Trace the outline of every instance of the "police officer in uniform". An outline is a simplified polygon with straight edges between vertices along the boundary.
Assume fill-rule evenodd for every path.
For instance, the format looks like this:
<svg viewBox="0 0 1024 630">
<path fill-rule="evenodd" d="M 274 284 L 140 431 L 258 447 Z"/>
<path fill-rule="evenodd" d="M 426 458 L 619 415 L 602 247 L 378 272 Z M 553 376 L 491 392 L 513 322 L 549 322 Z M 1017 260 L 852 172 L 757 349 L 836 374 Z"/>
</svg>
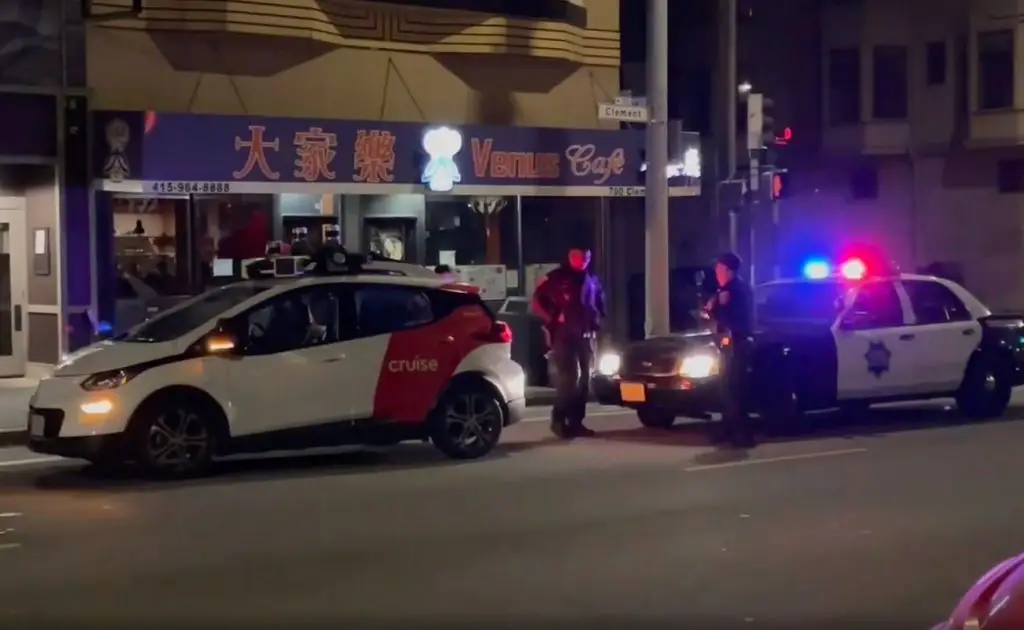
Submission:
<svg viewBox="0 0 1024 630">
<path fill-rule="evenodd" d="M 721 385 L 723 415 L 720 432 L 712 436 L 718 441 L 727 441 L 738 448 L 748 448 L 755 445 L 746 404 L 748 374 L 753 351 L 753 299 L 751 287 L 739 274 L 742 262 L 736 254 L 730 252 L 721 255 L 716 259 L 714 269 L 719 289 L 706 305 L 706 314 L 716 325 L 722 356 Z"/>
<path fill-rule="evenodd" d="M 532 310 L 542 321 L 547 335 L 551 358 L 555 367 L 556 401 L 552 408 L 551 429 L 554 434 L 565 439 L 594 435 L 592 431 L 583 425 L 596 342 L 596 337 L 605 314 L 603 289 L 597 277 L 588 271 L 591 256 L 589 250 L 571 249 L 565 264 L 547 274 L 535 290 L 532 301 Z"/>
</svg>

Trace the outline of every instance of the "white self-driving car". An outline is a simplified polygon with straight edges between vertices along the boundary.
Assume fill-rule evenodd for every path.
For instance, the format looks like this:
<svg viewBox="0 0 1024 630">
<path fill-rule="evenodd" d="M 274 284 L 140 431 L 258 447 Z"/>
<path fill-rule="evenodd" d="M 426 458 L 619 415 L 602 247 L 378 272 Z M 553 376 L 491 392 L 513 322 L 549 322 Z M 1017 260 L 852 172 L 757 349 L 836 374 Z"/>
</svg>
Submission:
<svg viewBox="0 0 1024 630">
<path fill-rule="evenodd" d="M 493 450 L 504 427 L 518 420 L 525 406 L 524 370 L 510 358 L 511 331 L 484 306 L 475 287 L 433 276 L 413 277 L 352 262 L 309 271 L 285 257 L 274 260 L 272 275 L 216 288 L 162 313 L 114 339 L 94 344 L 69 356 L 38 387 L 30 402 L 28 425 L 31 450 L 103 463 L 134 462 L 154 472 L 185 474 L 201 473 L 217 455 L 347 444 L 392 444 L 406 440 L 430 440 L 450 458 L 477 458 Z"/>
</svg>

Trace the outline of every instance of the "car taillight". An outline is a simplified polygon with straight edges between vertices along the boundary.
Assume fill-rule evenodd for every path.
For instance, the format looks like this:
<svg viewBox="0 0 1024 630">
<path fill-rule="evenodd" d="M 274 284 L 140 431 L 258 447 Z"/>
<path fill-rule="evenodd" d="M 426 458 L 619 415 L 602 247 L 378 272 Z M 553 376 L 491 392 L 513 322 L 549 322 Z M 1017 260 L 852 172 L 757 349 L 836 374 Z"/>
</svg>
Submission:
<svg viewBox="0 0 1024 630">
<path fill-rule="evenodd" d="M 487 332 L 478 334 L 478 338 L 485 342 L 494 343 L 511 344 L 513 336 L 511 329 L 507 323 L 502 321 L 496 321 Z"/>
<path fill-rule="evenodd" d="M 512 331 L 509 325 L 505 322 L 501 321 L 496 321 L 492 328 L 492 333 L 500 343 L 511 344 L 513 339 Z"/>
</svg>

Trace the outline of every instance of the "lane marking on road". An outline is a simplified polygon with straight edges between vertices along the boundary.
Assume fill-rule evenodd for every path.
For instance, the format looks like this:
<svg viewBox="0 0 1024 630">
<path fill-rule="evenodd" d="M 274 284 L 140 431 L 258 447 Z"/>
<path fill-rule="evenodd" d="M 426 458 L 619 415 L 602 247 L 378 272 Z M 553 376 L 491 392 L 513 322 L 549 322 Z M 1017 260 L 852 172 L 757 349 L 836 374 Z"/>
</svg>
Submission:
<svg viewBox="0 0 1024 630">
<path fill-rule="evenodd" d="M 4 513 L 0 513 L 0 518 L 15 518 L 23 516 L 23 514 L 18 512 L 6 512 Z"/>
<path fill-rule="evenodd" d="M 10 467 L 25 466 L 59 461 L 65 459 L 63 458 L 54 456 L 52 457 L 42 457 L 5 461 L 0 461 L 0 467 Z"/>
<path fill-rule="evenodd" d="M 749 459 L 715 464 L 698 465 L 686 468 L 683 472 L 700 472 L 712 470 L 778 463 L 841 456 L 864 453 L 869 450 L 865 448 L 854 448 L 838 450 L 807 453 L 773 457 Z"/>
<path fill-rule="evenodd" d="M 19 549 L 23 546 L 18 543 L 4 543 L 0 545 L 0 552 L 5 551 Z"/>
</svg>

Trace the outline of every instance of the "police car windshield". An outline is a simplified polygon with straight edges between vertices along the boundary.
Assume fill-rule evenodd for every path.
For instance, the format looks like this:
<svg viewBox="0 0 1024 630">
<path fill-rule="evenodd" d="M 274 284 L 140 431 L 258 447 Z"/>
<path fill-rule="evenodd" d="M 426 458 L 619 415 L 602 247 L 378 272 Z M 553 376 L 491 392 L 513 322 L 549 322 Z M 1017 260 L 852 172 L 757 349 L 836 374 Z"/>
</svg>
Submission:
<svg viewBox="0 0 1024 630">
<path fill-rule="evenodd" d="M 755 289 L 755 311 L 758 322 L 781 322 L 794 321 L 815 323 L 832 324 L 837 315 L 837 299 L 841 298 L 845 290 L 839 282 L 831 281 L 789 282 L 774 283 L 760 286 Z"/>
<path fill-rule="evenodd" d="M 265 291 L 267 286 L 245 285 L 232 285 L 211 290 L 162 313 L 132 329 L 117 339 L 121 341 L 144 343 L 153 343 L 171 341 L 180 337 L 216 318 L 235 306 Z"/>
</svg>

